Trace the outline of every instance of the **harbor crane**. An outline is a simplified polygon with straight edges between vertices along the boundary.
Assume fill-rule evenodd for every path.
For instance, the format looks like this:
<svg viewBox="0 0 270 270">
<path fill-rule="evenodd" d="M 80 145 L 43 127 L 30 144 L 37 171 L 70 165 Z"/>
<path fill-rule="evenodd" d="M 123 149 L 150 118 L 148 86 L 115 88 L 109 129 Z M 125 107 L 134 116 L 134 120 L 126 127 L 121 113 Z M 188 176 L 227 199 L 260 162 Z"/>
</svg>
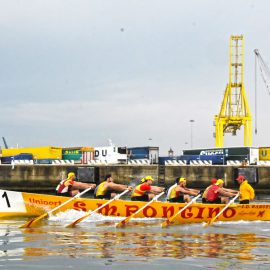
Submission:
<svg viewBox="0 0 270 270">
<path fill-rule="evenodd" d="M 260 72 L 263 80 L 266 86 L 267 90 L 270 96 L 270 71 L 267 65 L 263 59 L 258 49 L 256 49 L 254 50 L 255 56 L 255 134 L 257 134 L 257 66 L 259 66 Z"/>
<path fill-rule="evenodd" d="M 244 146 L 252 146 L 252 118 L 248 101 L 246 95 L 244 84 L 244 39 L 242 35 L 232 35 L 230 38 L 230 52 L 229 75 L 229 82 L 226 87 L 219 114 L 215 116 L 215 143 L 216 147 L 223 147 L 224 143 L 224 133 L 231 133 L 232 135 L 236 135 L 236 131 L 240 130 L 241 126 L 244 126 Z"/>
</svg>

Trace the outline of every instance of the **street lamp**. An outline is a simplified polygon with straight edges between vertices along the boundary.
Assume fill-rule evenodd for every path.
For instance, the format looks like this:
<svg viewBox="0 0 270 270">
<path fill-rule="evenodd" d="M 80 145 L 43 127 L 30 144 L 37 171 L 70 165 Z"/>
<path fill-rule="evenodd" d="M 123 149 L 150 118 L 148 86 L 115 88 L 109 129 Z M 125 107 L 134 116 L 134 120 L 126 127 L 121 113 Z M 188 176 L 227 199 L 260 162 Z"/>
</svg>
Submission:
<svg viewBox="0 0 270 270">
<path fill-rule="evenodd" d="M 191 128 L 190 133 L 190 144 L 191 150 L 193 147 L 193 131 L 192 133 L 193 129 L 192 131 L 193 127 L 193 123 L 196 121 L 192 119 L 190 121 L 189 119 L 190 125 L 190 130 Z"/>
</svg>

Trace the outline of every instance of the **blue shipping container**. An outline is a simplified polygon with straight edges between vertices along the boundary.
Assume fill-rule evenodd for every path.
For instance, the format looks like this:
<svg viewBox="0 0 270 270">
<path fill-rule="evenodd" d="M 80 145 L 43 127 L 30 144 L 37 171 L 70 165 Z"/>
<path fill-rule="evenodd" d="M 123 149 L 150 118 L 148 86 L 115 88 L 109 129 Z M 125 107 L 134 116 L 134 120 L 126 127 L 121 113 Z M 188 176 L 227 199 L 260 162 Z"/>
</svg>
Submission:
<svg viewBox="0 0 270 270">
<path fill-rule="evenodd" d="M 136 159 L 149 159 L 149 147 L 139 147 L 137 148 L 128 148 L 128 152 L 130 153 L 130 158 L 131 160 Z"/>
<path fill-rule="evenodd" d="M 188 165 L 192 159 L 193 160 L 212 161 L 212 164 L 215 165 L 219 165 L 224 164 L 224 159 L 223 155 L 190 155 L 183 155 L 179 157 L 178 160 L 186 160 Z"/>
<path fill-rule="evenodd" d="M 33 159 L 33 155 L 29 153 L 22 153 L 17 155 L 11 156 L 2 157 L 1 160 L 2 164 L 11 164 L 11 161 L 14 160 L 31 160 Z"/>
</svg>

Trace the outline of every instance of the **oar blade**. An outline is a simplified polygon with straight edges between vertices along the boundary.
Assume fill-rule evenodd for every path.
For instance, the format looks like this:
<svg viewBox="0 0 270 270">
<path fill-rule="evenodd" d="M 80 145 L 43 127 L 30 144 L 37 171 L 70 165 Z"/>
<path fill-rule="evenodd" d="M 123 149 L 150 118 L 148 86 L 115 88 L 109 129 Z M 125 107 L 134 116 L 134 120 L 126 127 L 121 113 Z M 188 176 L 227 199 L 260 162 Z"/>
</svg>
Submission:
<svg viewBox="0 0 270 270">
<path fill-rule="evenodd" d="M 124 227 L 126 224 L 134 215 L 132 215 L 128 217 L 121 221 L 115 225 L 117 228 Z"/>
<path fill-rule="evenodd" d="M 91 211 L 89 212 L 85 215 L 71 223 L 65 226 L 67 228 L 74 228 L 77 224 L 78 223 L 79 223 L 83 220 L 90 216 L 91 215 Z"/>
<path fill-rule="evenodd" d="M 169 218 L 163 222 L 161 224 L 162 229 L 163 228 L 167 227 L 175 222 L 176 217 L 180 214 L 178 213 L 173 216 Z"/>
<path fill-rule="evenodd" d="M 44 214 L 38 217 L 32 219 L 19 227 L 20 228 L 28 228 L 33 227 L 37 225 L 39 221 L 48 215 L 48 213 L 44 213 Z"/>
<path fill-rule="evenodd" d="M 203 224 L 203 227 L 207 227 L 215 221 L 215 219 L 211 219 L 211 220 Z"/>
<path fill-rule="evenodd" d="M 161 227 L 163 228 L 167 227 L 171 224 L 174 222 L 172 222 L 168 219 L 166 220 L 165 221 L 161 223 Z"/>
</svg>

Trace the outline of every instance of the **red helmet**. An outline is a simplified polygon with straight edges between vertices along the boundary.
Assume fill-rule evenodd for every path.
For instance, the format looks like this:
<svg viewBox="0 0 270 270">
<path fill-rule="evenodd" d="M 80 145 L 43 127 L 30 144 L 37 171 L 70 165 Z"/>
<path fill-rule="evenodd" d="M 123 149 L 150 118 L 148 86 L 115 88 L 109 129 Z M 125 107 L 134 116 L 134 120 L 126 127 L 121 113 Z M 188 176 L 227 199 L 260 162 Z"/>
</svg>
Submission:
<svg viewBox="0 0 270 270">
<path fill-rule="evenodd" d="M 212 178 L 211 181 L 212 184 L 216 184 L 217 180 L 216 178 Z"/>
<path fill-rule="evenodd" d="M 239 175 L 236 180 L 245 180 L 245 177 L 243 175 Z"/>
</svg>

